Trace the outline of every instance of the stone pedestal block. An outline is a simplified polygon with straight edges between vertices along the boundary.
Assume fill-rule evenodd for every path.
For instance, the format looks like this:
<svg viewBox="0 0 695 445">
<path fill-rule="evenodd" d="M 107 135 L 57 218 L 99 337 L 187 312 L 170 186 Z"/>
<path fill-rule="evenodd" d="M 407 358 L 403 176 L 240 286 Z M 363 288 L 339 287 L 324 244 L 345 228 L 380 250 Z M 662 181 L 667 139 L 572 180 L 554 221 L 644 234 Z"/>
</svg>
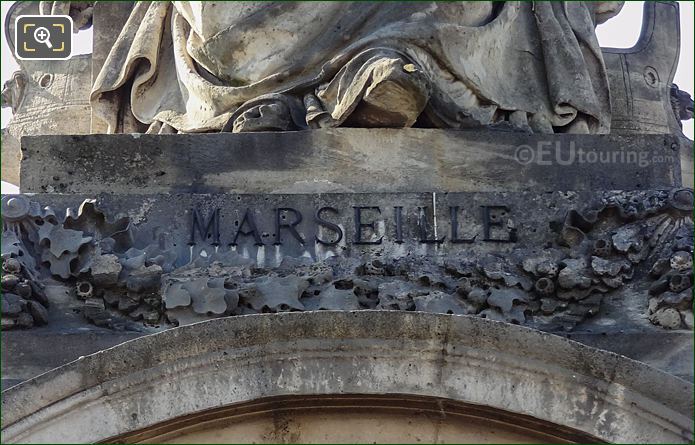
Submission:
<svg viewBox="0 0 695 445">
<path fill-rule="evenodd" d="M 680 184 L 680 143 L 677 137 L 668 135 L 537 135 L 515 132 L 485 132 L 414 129 L 342 129 L 244 134 L 143 135 L 139 134 L 24 137 L 21 190 L 26 193 L 268 193 L 352 193 L 501 191 L 626 190 L 670 187 Z"/>
</svg>

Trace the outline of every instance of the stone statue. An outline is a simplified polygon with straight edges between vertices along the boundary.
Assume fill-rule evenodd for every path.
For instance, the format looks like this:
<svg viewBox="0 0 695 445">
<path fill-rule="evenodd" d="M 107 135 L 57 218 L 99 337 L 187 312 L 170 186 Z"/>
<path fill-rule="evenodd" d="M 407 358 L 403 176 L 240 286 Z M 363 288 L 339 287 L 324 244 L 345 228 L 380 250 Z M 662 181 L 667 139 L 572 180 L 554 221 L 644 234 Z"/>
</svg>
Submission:
<svg viewBox="0 0 695 445">
<path fill-rule="evenodd" d="M 1 106 L 11 108 L 14 117 L 2 131 L 2 180 L 14 184 L 19 185 L 19 169 L 21 156 L 20 143 L 21 136 L 45 134 L 86 134 L 90 132 L 90 115 L 91 111 L 87 93 L 91 84 L 90 72 L 91 62 L 91 54 L 74 55 L 70 60 L 55 60 L 51 61 L 15 59 L 20 68 L 3 84 Z M 91 25 L 91 8 L 87 2 L 15 2 L 10 8 L 6 19 L 4 33 L 10 49 L 14 52 L 14 26 L 16 17 L 20 15 L 53 14 L 71 14 L 76 31 Z"/>
<path fill-rule="evenodd" d="M 693 118 L 693 99 L 690 94 L 679 89 L 678 85 L 674 84 L 671 84 L 670 91 L 670 98 L 673 111 L 679 125 L 682 129 L 682 122 Z"/>
<path fill-rule="evenodd" d="M 137 2 L 92 87 L 91 100 L 94 119 L 102 121 L 111 133 L 140 128 L 149 132 L 186 132 L 291 130 L 343 126 L 465 128 L 494 125 L 509 126 L 539 133 L 609 133 L 611 109 L 606 71 L 594 27 L 618 13 L 623 2 L 422 2 L 412 3 L 292 2 L 231 4 L 223 2 L 176 2 Z"/>
</svg>

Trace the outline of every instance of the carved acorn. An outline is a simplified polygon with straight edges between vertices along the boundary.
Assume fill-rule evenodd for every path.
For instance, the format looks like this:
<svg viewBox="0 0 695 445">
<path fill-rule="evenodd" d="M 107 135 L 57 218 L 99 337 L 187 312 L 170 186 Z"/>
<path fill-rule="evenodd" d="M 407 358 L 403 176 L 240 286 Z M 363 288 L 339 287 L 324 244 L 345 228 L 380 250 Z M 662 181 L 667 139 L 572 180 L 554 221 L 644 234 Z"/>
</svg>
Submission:
<svg viewBox="0 0 695 445">
<path fill-rule="evenodd" d="M 19 282 L 15 287 L 15 293 L 21 297 L 25 299 L 28 299 L 32 294 L 32 289 L 29 283 L 27 282 Z"/>
<path fill-rule="evenodd" d="M 467 296 L 470 292 L 472 290 L 472 286 L 470 281 L 469 279 L 465 277 L 460 279 L 456 287 L 456 290 L 459 295 L 463 296 Z"/>
<path fill-rule="evenodd" d="M 689 288 L 691 285 L 691 276 L 687 273 L 679 273 L 671 276 L 669 283 L 669 287 L 672 292 L 677 293 Z"/>
<path fill-rule="evenodd" d="M 670 280 L 668 275 L 654 282 L 650 287 L 648 291 L 649 295 L 659 295 L 666 291 L 669 287 L 669 282 Z"/>
<path fill-rule="evenodd" d="M 691 255 L 687 252 L 683 251 L 678 251 L 673 254 L 670 259 L 670 265 L 672 269 L 679 271 L 686 271 L 692 268 L 692 259 Z"/>
<path fill-rule="evenodd" d="M 77 296 L 83 299 L 88 299 L 92 296 L 93 292 L 93 288 L 92 284 L 86 281 L 78 282 L 76 286 L 76 292 Z"/>
<path fill-rule="evenodd" d="M 555 291 L 555 284 L 550 278 L 543 277 L 536 281 L 534 286 L 536 293 L 542 296 L 547 296 L 552 295 Z"/>
<path fill-rule="evenodd" d="M 17 284 L 19 283 L 19 279 L 16 275 L 12 274 L 8 274 L 1 277 L 0 284 L 3 292 L 12 292 Z"/>
<path fill-rule="evenodd" d="M 653 314 L 649 318 L 652 323 L 656 324 L 668 329 L 676 329 L 681 327 L 681 322 L 682 322 L 680 314 L 676 309 L 672 308 L 663 308 L 658 310 Z"/>
<path fill-rule="evenodd" d="M 21 263 L 17 259 L 13 258 L 7 258 L 3 260 L 2 267 L 3 271 L 9 274 L 19 274 L 21 271 Z"/>
<path fill-rule="evenodd" d="M 610 239 L 600 238 L 595 240 L 592 247 L 593 254 L 596 256 L 603 257 L 609 256 L 612 250 L 612 243 Z"/>
<path fill-rule="evenodd" d="M 653 277 L 653 278 L 657 278 L 663 275 L 668 271 L 670 267 L 669 260 L 666 258 L 662 258 L 657 260 L 649 271 L 649 275 Z"/>
</svg>

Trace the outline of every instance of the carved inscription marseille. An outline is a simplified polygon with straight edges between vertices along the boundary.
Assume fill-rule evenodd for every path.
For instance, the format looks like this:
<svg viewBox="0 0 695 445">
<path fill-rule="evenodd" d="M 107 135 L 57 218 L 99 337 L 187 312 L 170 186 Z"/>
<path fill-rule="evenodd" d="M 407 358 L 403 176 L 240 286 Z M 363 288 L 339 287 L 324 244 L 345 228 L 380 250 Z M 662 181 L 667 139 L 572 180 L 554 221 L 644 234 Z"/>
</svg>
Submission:
<svg viewBox="0 0 695 445">
<path fill-rule="evenodd" d="M 488 242 L 513 243 L 518 240 L 517 232 L 510 215 L 510 208 L 505 205 L 484 205 L 477 208 L 477 224 L 468 227 L 461 221 L 465 211 L 457 205 L 448 207 L 447 233 L 437 233 L 441 223 L 427 206 L 417 207 L 408 219 L 403 206 L 384 208 L 377 206 L 353 206 L 348 210 L 325 206 L 315 209 L 309 217 L 293 207 L 276 207 L 262 210 L 273 222 L 265 227 L 259 222 L 255 208 L 240 209 L 240 217 L 230 225 L 223 224 L 223 209 L 215 207 L 207 211 L 199 207 L 191 209 L 189 245 L 194 245 L 203 242 L 216 246 L 225 245 L 236 246 L 244 240 L 252 241 L 256 246 L 271 245 L 279 246 L 291 239 L 302 245 L 313 243 L 329 246 L 337 245 L 343 242 L 358 245 L 379 245 L 389 236 L 393 237 L 392 241 L 399 244 L 404 243 L 410 232 L 414 241 L 426 244 L 469 244 L 477 241 Z M 313 240 L 309 237 L 305 233 L 313 233 Z"/>
</svg>

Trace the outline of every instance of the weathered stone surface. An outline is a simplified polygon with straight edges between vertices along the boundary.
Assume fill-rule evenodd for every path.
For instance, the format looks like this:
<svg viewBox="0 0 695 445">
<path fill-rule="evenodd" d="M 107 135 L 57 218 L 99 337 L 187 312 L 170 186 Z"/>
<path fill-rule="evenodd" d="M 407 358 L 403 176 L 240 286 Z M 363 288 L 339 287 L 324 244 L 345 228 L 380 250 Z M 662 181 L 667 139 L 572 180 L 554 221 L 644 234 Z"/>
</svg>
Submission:
<svg viewBox="0 0 695 445">
<path fill-rule="evenodd" d="M 124 26 L 127 20 L 133 5 L 132 1 L 120 1 L 118 2 L 95 2 L 93 14 L 93 25 L 92 62 L 90 73 L 91 80 L 90 85 L 95 81 L 113 45 Z M 106 132 L 106 128 L 101 128 L 93 126 L 90 131 L 96 133 Z M 92 120 L 92 125 L 96 121 Z"/>
<path fill-rule="evenodd" d="M 223 286 L 225 280 L 220 278 L 216 279 L 212 279 L 202 278 L 203 279 L 194 280 L 186 284 L 191 296 L 193 310 L 199 314 L 223 314 L 227 309 L 227 302 L 225 299 L 226 291 Z"/>
<path fill-rule="evenodd" d="M 633 48 L 603 48 L 602 51 L 607 70 L 611 93 L 611 133 L 618 134 L 670 133 L 678 136 L 683 147 L 680 151 L 683 183 L 687 187 L 693 187 L 693 160 L 692 141 L 682 135 L 680 120 L 688 118 L 687 114 L 683 113 L 681 104 L 676 104 L 677 114 L 673 109 L 673 81 L 678 64 L 680 43 L 679 6 L 677 2 L 644 2 L 643 28 L 639 40 Z"/>
<path fill-rule="evenodd" d="M 91 282 L 86 281 L 82 281 L 77 283 L 75 288 L 76 294 L 79 298 L 86 300 L 92 298 L 93 294 L 93 286 Z"/>
<path fill-rule="evenodd" d="M 686 271 L 691 269 L 693 264 L 692 255 L 690 255 L 684 251 L 678 251 L 673 254 L 670 259 L 670 267 L 678 271 Z"/>
<path fill-rule="evenodd" d="M 686 208 L 688 192 L 557 193 L 551 194 L 515 193 L 340 195 L 218 195 L 102 196 L 94 202 L 99 212 L 69 212 L 65 208 L 77 209 L 87 196 L 47 195 L 31 197 L 56 211 L 29 211 L 25 219 L 16 211 L 2 214 L 7 222 L 32 232 L 30 221 L 44 220 L 60 225 L 68 212 L 71 224 L 81 220 L 81 231 L 102 246 L 110 245 L 127 266 L 129 274 L 167 252 L 175 252 L 170 262 L 176 279 L 215 275 L 232 277 L 228 284 L 240 287 L 225 295 L 226 310 L 239 315 L 255 312 L 247 306 L 257 296 L 255 288 L 241 289 L 275 273 L 294 273 L 299 267 L 314 268 L 305 274 L 311 293 L 329 286 L 342 291 L 353 289 L 361 308 L 375 309 L 380 303 L 379 283 L 401 279 L 412 292 L 412 299 L 403 308 L 458 312 L 453 294 L 472 306 L 475 312 L 493 318 L 521 322 L 525 310 L 514 304 L 505 316 L 499 308 L 490 311 L 487 291 L 476 286 L 517 286 L 531 293 L 538 278 L 556 279 L 561 259 L 570 253 L 568 247 L 545 248 L 559 235 L 563 240 L 576 239 L 573 250 L 590 259 L 596 252 L 596 238 L 603 239 L 616 228 L 631 224 L 644 225 L 649 234 L 654 220 L 669 227 L 689 227 Z M 628 338 L 633 342 L 654 342 L 666 332 L 643 319 L 647 308 L 638 306 L 647 298 L 633 287 L 615 298 L 605 299 L 601 304 L 606 314 L 586 323 L 574 332 L 588 342 L 599 342 L 603 338 Z M 640 239 L 641 230 L 622 230 L 618 249 L 601 253 L 608 272 L 619 254 L 641 262 L 649 245 L 662 247 L 668 254 L 658 252 L 653 259 L 669 266 L 659 272 L 667 275 L 673 253 L 692 248 L 692 242 L 678 231 L 665 238 Z M 287 228 L 282 228 L 282 246 L 275 246 L 276 207 L 294 207 L 305 216 L 296 230 L 307 241 L 317 235 L 327 241 L 335 238 L 330 230 L 311 231 L 316 227 L 311 218 L 316 208 L 331 205 L 341 211 L 322 215 L 341 226 L 344 232 L 343 241 L 332 248 L 309 243 L 302 247 Z M 602 344 L 684 376 L 691 376 L 692 355 L 681 353 L 692 344 L 692 334 L 676 328 L 658 354 L 617 342 L 614 346 Z M 561 326 L 573 326 L 585 316 L 596 315 L 597 301 L 578 307 L 595 296 L 558 294 L 568 301 L 541 309 Z M 220 209 L 221 233 L 219 246 L 212 245 L 215 238 L 195 231 L 195 246 L 189 246 L 194 208 L 200 208 L 201 231 L 215 208 Z M 87 224 L 92 219 L 112 220 L 125 214 L 132 221 L 130 235 L 117 242 L 105 242 L 105 227 Z M 354 206 L 382 206 L 383 214 L 364 212 L 363 223 L 376 221 L 375 230 L 365 228 L 362 239 L 373 241 L 385 235 L 381 245 L 355 244 Z M 491 227 L 491 238 L 507 239 L 514 228 L 516 242 L 485 241 L 479 205 L 511 204 L 507 211 L 494 213 L 489 216 L 503 225 Z M 247 208 L 253 208 L 264 249 L 254 246 L 254 236 L 241 236 L 235 250 L 229 246 Z M 331 256 L 361 258 L 367 261 L 345 262 L 352 284 L 332 272 L 330 264 L 313 265 L 316 260 L 329 260 Z M 437 208 L 436 224 L 428 213 L 424 237 L 431 240 L 446 236 L 445 243 L 422 243 L 417 207 Z M 446 258 L 442 266 L 393 261 L 389 258 L 408 254 Z M 111 329 L 123 329 L 128 325 L 105 311 L 102 304 L 93 323 Z M 449 206 L 460 205 L 458 238 L 477 238 L 471 243 L 452 243 L 451 218 Z M 181 314 L 166 313 L 166 318 L 183 324 L 207 319 L 188 308 L 177 307 Z M 397 243 L 393 206 L 403 203 L 404 244 Z M 154 312 L 141 306 L 147 297 L 142 296 L 134 310 L 147 323 L 155 324 Z M 453 261 L 447 256 L 458 253 L 485 260 L 480 265 Z M 509 254 L 517 247 L 543 248 L 511 262 Z M 645 332 L 637 341 L 620 333 L 627 327 Z M 30 252 L 12 239 L 7 251 L 3 240 L 3 252 Z M 646 279 L 653 263 L 647 262 L 637 280 Z M 557 314 L 566 312 L 575 318 L 560 321 Z M 167 237 L 152 239 L 152 234 L 160 233 L 166 228 Z M 486 251 L 496 253 L 498 262 L 485 256 Z M 602 203 L 596 208 L 586 204 L 597 200 Z M 598 217 L 596 224 L 580 218 Z M 303 304 L 307 297 L 301 293 L 297 299 Z M 527 309 L 537 317 L 539 312 L 531 306 Z M 292 212 L 286 212 L 287 222 L 292 222 Z M 664 294 L 664 305 L 672 300 Z M 279 306 L 265 310 L 287 310 Z M 15 376 L 32 376 L 15 371 Z M 596 273 L 588 266 L 584 273 Z M 673 304 L 688 303 L 685 298 Z"/>
<path fill-rule="evenodd" d="M 29 313 L 30 313 L 33 319 L 35 324 L 39 325 L 43 325 L 49 323 L 49 317 L 48 312 L 44 306 L 37 302 L 33 301 L 29 301 L 28 304 Z"/>
<path fill-rule="evenodd" d="M 3 293 L 1 297 L 2 301 L 2 312 L 3 316 L 13 317 L 17 317 L 22 311 L 26 304 L 26 301 L 21 298 L 17 295 L 9 293 Z"/>
<path fill-rule="evenodd" d="M 31 314 L 27 312 L 21 312 L 17 317 L 16 321 L 17 325 L 18 326 L 24 328 L 30 328 L 34 326 L 34 320 Z"/>
<path fill-rule="evenodd" d="M 20 161 L 23 155 L 20 149 L 20 141 L 23 136 L 45 134 L 88 134 L 90 126 L 90 108 L 88 101 L 90 55 L 79 55 L 67 60 L 39 61 L 24 61 L 20 63 L 21 70 L 13 74 L 12 80 L 6 83 L 4 87 L 15 91 L 12 107 L 14 111 L 12 119 L 6 127 L 2 129 L 2 179 L 20 186 Z M 3 89 L 3 98 L 7 93 Z M 8 105 L 3 101 L 3 107 Z"/>
<path fill-rule="evenodd" d="M 338 289 L 333 285 L 324 290 L 320 294 L 320 298 L 318 306 L 319 309 L 332 310 L 356 310 L 360 308 L 358 300 L 353 290 L 351 289 Z"/>
<path fill-rule="evenodd" d="M 140 292 L 144 290 L 157 288 L 160 286 L 161 278 L 163 271 L 160 265 L 153 264 L 153 265 L 140 268 L 133 271 L 128 278 L 126 284 L 129 291 Z"/>
<path fill-rule="evenodd" d="M 655 324 L 658 324 L 664 327 L 669 329 L 673 329 L 677 328 L 681 326 L 681 319 L 680 315 L 678 311 L 672 308 L 665 308 L 657 311 L 651 316 Z"/>
<path fill-rule="evenodd" d="M 3 391 L 10 386 L 89 354 L 102 350 L 143 335 L 143 333 L 109 330 L 92 326 L 88 329 L 72 330 L 50 328 L 50 325 L 36 327 L 30 330 L 14 330 L 2 333 L 2 383 Z M 63 313 L 67 313 L 69 307 L 63 312 L 52 313 L 54 325 Z M 15 324 L 15 319 L 7 319 L 3 316 L 3 324 L 10 320 Z M 65 326 L 72 326 L 68 321 Z"/>
<path fill-rule="evenodd" d="M 44 62 L 20 61 L 25 66 L 3 90 L 4 105 L 12 106 L 18 114 L 3 135 L 3 178 L 17 184 L 19 179 L 18 165 L 20 157 L 19 136 L 34 134 L 81 134 L 89 132 L 83 128 L 90 121 L 83 115 L 90 112 L 90 107 L 86 104 L 88 88 L 84 87 L 85 81 L 89 84 L 89 78 L 95 79 L 132 8 L 131 2 L 120 2 L 116 5 L 96 4 L 94 56 L 78 56 L 69 61 L 52 61 L 48 73 Z M 667 3 L 645 3 L 645 29 L 638 44 L 629 50 L 603 48 L 612 98 L 611 132 L 615 134 L 648 133 L 681 133 L 678 123 L 670 109 L 673 76 L 678 56 L 678 5 Z M 692 141 L 683 138 L 681 151 L 684 185 L 692 187 Z M 115 131 L 133 132 L 139 129 L 130 122 L 123 122 L 123 116 L 119 116 Z M 25 6 L 11 8 L 16 13 L 37 13 L 35 4 L 25 2 Z M 92 132 L 106 132 L 107 128 L 96 117 L 92 122 Z M 116 107 L 120 100 L 116 97 L 106 101 Z M 57 112 L 45 117 L 46 107 Z M 511 113 L 508 123 L 516 122 L 515 113 Z M 48 96 L 40 94 L 42 89 L 47 89 Z M 623 82 L 627 78 L 636 79 L 630 83 Z M 55 66 L 68 63 L 68 68 Z M 93 65 L 90 77 L 89 62 Z"/>
<path fill-rule="evenodd" d="M 512 132 L 485 132 L 414 129 L 332 129 L 307 132 L 243 134 L 46 136 L 24 138 L 22 192 L 97 193 L 148 193 L 193 192 L 267 193 L 463 191 L 585 190 L 589 184 L 593 190 L 638 189 L 669 187 L 681 184 L 678 137 L 666 135 L 547 135 L 543 136 Z"/>
<path fill-rule="evenodd" d="M 3 330 L 19 328 L 30 328 L 36 325 L 42 325 L 48 323 L 48 315 L 47 308 L 49 303 L 44 291 L 44 285 L 41 281 L 34 266 L 34 260 L 30 257 L 14 257 L 18 252 L 11 248 L 7 249 L 6 238 L 6 232 L 3 236 L 3 250 L 2 267 L 3 271 L 2 282 L 2 294 L 1 298 L 2 304 Z M 4 210 L 10 210 L 4 214 L 6 220 L 11 220 L 15 214 L 6 205 Z M 3 273 L 8 271 L 12 273 Z"/>
<path fill-rule="evenodd" d="M 128 196 L 101 195 L 97 204 L 108 213 L 114 211 L 121 215 L 132 215 L 137 231 L 135 237 L 139 247 L 144 247 L 155 241 L 150 239 L 152 233 L 161 229 L 166 230 L 171 238 L 167 249 L 176 253 L 176 267 L 198 258 L 212 259 L 214 255 L 230 254 L 230 257 L 216 259 L 228 265 L 257 262 L 261 265 L 280 266 L 283 257 L 300 257 L 307 252 L 313 258 L 399 248 L 395 236 L 393 205 L 403 205 L 403 236 L 406 244 L 421 247 L 424 253 L 443 253 L 448 250 L 498 245 L 494 243 L 461 244 L 455 247 L 448 242 L 451 230 L 447 204 L 460 205 L 460 236 L 472 237 L 477 233 L 480 240 L 482 236 L 482 218 L 479 206 L 488 203 L 519 202 L 509 209 L 512 219 L 525 219 L 549 205 L 558 206 L 550 220 L 562 213 L 561 208 L 576 204 L 589 197 L 580 195 L 505 195 L 501 194 L 483 195 L 384 194 L 364 195 L 355 194 L 295 195 L 182 195 Z M 447 242 L 437 248 L 418 243 L 418 206 L 428 208 L 427 220 L 431 221 L 432 199 L 436 200 L 439 236 L 447 235 Z M 302 222 L 297 225 L 297 231 L 306 243 L 302 246 L 286 227 L 281 229 L 282 246 L 276 249 L 275 212 L 278 207 L 291 207 L 302 214 Z M 363 228 L 361 237 L 366 241 L 375 241 L 384 234 L 383 243 L 376 245 L 356 245 L 354 206 L 381 206 L 382 216 L 375 210 L 365 210 L 361 216 L 363 224 L 375 222 L 376 234 L 370 228 Z M 329 244 L 337 240 L 336 232 L 315 223 L 313 216 L 320 207 L 335 207 L 338 213 L 322 212 L 321 217 L 343 226 L 343 236 L 337 245 L 323 245 L 315 240 L 316 235 Z M 230 245 L 249 207 L 264 247 L 256 246 L 253 235 L 239 235 L 235 249 L 230 249 Z M 43 195 L 45 204 L 52 204 L 54 208 L 78 206 L 85 195 Z M 521 242 L 544 239 L 546 233 L 532 232 L 536 225 L 535 219 L 533 223 L 518 222 Z M 214 247 L 213 227 L 201 238 L 200 229 L 204 232 L 210 217 L 219 208 L 219 247 Z M 201 224 L 192 231 L 193 209 L 200 209 L 196 219 Z M 492 233 L 496 236 L 504 236 L 506 230 L 493 228 Z M 194 241 L 193 258 L 188 244 L 193 233 Z M 242 230 L 249 230 L 248 218 Z M 432 227 L 426 236 L 433 236 Z M 275 250 L 279 250 L 280 256 L 276 256 Z M 293 221 L 290 213 L 288 221 Z"/>
<path fill-rule="evenodd" d="M 475 313 L 464 301 L 449 294 L 439 291 L 434 291 L 425 295 L 417 297 L 414 302 L 416 311 L 433 312 L 447 314 L 468 314 Z"/>
<path fill-rule="evenodd" d="M 158 311 L 154 310 L 148 305 L 142 304 L 137 307 L 136 309 L 129 313 L 130 318 L 137 320 L 142 320 L 147 323 L 152 324 L 157 323 L 160 317 L 160 313 Z"/>
<path fill-rule="evenodd" d="M 686 442 L 692 439 L 693 388 L 690 383 L 631 360 L 554 336 L 510 325 L 469 317 L 387 311 L 349 312 L 327 312 L 321 311 L 219 319 L 153 335 L 86 357 L 12 388 L 3 394 L 3 436 L 6 441 L 96 442 L 205 409 L 284 394 L 345 394 L 364 395 L 402 393 L 435 397 L 498 408 L 509 413 L 519 413 L 589 434 L 598 441 L 642 443 Z M 594 412 L 611 405 L 610 423 L 596 422 Z M 102 395 L 89 404 L 75 403 L 97 388 Z M 622 388 L 618 393 L 603 390 L 608 384 Z M 134 407 L 141 407 L 137 416 L 131 416 Z M 235 391 L 229 391 L 229 381 L 234 382 Z M 114 421 L 101 422 L 106 415 Z M 104 386 L 111 390 L 103 397 Z M 148 360 L 132 359 L 147 355 Z M 44 415 L 51 413 L 48 425 Z"/>
<path fill-rule="evenodd" d="M 14 291 L 21 297 L 27 300 L 30 296 L 31 298 L 32 290 L 30 284 L 26 282 L 21 282 L 23 283 L 18 283 L 15 287 Z"/>
<path fill-rule="evenodd" d="M 13 274 L 3 274 L 1 280 L 2 292 L 10 292 L 14 290 L 16 285 L 20 282 L 17 276 Z"/>
<path fill-rule="evenodd" d="M 192 301 L 191 297 L 190 292 L 183 287 L 183 283 L 176 283 L 171 285 L 164 294 L 163 300 L 164 300 L 167 309 L 173 309 L 177 307 L 186 307 L 190 305 Z"/>
<path fill-rule="evenodd" d="M 118 280 L 118 277 L 122 269 L 122 267 L 117 256 L 110 254 L 100 255 L 95 257 L 91 264 L 91 274 L 95 284 L 99 286 L 110 286 L 116 284 Z"/>
<path fill-rule="evenodd" d="M 385 283 L 379 284 L 378 291 L 379 298 L 377 308 L 383 310 L 413 310 L 413 297 L 416 291 L 416 287 L 409 283 L 401 281 L 391 281 Z"/>
<path fill-rule="evenodd" d="M 256 310 L 261 310 L 268 308 L 278 311 L 286 311 L 294 309 L 304 309 L 303 304 L 298 300 L 309 284 L 307 279 L 292 275 L 284 277 L 274 276 L 266 277 L 258 281 L 256 285 L 256 292 L 251 295 L 248 299 L 249 304 Z"/>
<path fill-rule="evenodd" d="M 118 308 L 120 311 L 128 313 L 129 312 L 136 309 L 139 305 L 141 301 L 137 298 L 134 298 L 130 296 L 122 296 L 119 300 L 118 304 Z"/>
</svg>

